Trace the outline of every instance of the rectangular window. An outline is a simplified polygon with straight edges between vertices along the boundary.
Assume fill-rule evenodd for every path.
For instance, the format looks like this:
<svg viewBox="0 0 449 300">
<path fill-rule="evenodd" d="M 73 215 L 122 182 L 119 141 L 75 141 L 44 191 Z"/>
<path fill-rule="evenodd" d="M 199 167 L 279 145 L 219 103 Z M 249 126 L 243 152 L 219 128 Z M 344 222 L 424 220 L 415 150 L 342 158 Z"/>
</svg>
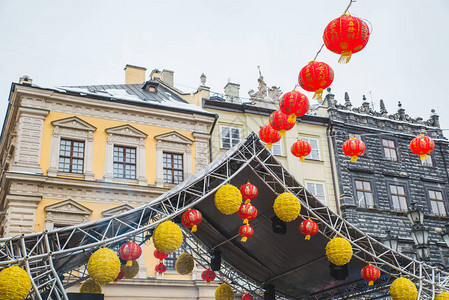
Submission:
<svg viewBox="0 0 449 300">
<path fill-rule="evenodd" d="M 163 155 L 163 175 L 165 183 L 174 184 L 179 184 L 184 180 L 183 175 L 183 155 L 181 154 L 170 153 L 164 152 Z"/>
<path fill-rule="evenodd" d="M 240 142 L 240 130 L 241 129 L 227 126 L 221 126 L 221 148 L 228 149 L 232 148 L 234 146 Z"/>
<path fill-rule="evenodd" d="M 78 173 L 83 174 L 84 156 L 84 141 L 77 141 L 71 140 L 61 139 L 60 143 L 59 162 L 59 171 L 64 172 L 74 173 Z"/>
<path fill-rule="evenodd" d="M 267 149 L 270 150 L 274 155 L 278 156 L 281 156 L 282 154 L 282 150 L 281 143 L 279 142 L 272 144 L 272 148 L 271 149 Z M 262 144 L 266 145 L 266 143 L 262 142 Z"/>
<path fill-rule="evenodd" d="M 431 167 L 433 167 L 433 163 L 431 155 L 428 154 L 426 160 L 421 160 L 421 164 L 424 166 Z"/>
<path fill-rule="evenodd" d="M 401 185 L 396 185 L 390 184 L 390 191 L 392 199 L 393 205 L 394 210 L 399 211 L 407 211 L 408 207 L 406 198 L 405 187 Z"/>
<path fill-rule="evenodd" d="M 323 183 L 313 182 L 306 182 L 306 184 L 307 190 L 308 190 L 319 200 L 324 203 L 325 203 L 325 198 L 324 185 Z"/>
<path fill-rule="evenodd" d="M 113 166 L 114 178 L 136 179 L 136 148 L 125 147 L 121 146 L 114 146 Z"/>
<path fill-rule="evenodd" d="M 358 206 L 363 207 L 372 208 L 374 207 L 373 194 L 371 183 L 370 181 L 355 180 L 356 194 L 356 199 Z"/>
<path fill-rule="evenodd" d="M 350 133 L 348 133 L 348 137 L 349 139 L 353 137 L 357 139 L 362 140 L 362 138 L 360 134 Z"/>
<path fill-rule="evenodd" d="M 443 255 L 443 264 L 447 267 L 449 267 L 449 254 L 445 254 L 447 255 Z"/>
<path fill-rule="evenodd" d="M 443 197 L 443 193 L 441 191 L 433 190 L 428 190 L 429 200 L 431 205 L 431 209 L 433 214 L 441 216 L 445 216 L 447 215 L 444 201 Z"/>
<path fill-rule="evenodd" d="M 172 253 L 168 255 L 168 256 L 164 261 L 165 266 L 166 264 L 167 270 L 175 270 L 175 263 L 177 259 L 177 257 L 181 255 L 181 254 L 185 251 L 180 248 L 179 249 Z"/>
<path fill-rule="evenodd" d="M 385 158 L 392 161 L 398 161 L 396 149 L 395 142 L 394 140 L 384 139 L 382 139 L 382 143 L 383 147 L 384 155 Z"/>
<path fill-rule="evenodd" d="M 302 140 L 309 142 L 311 146 L 311 153 L 307 156 L 304 158 L 309 159 L 316 160 L 320 160 L 320 153 L 319 148 L 318 139 L 310 138 L 306 138 L 302 137 Z"/>
</svg>

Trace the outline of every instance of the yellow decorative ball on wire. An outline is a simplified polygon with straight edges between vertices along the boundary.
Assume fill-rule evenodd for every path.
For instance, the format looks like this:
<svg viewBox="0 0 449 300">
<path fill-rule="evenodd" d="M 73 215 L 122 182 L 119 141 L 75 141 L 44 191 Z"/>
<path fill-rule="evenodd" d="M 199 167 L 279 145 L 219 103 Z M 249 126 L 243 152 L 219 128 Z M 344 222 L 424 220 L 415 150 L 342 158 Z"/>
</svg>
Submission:
<svg viewBox="0 0 449 300">
<path fill-rule="evenodd" d="M 0 299 L 5 300 L 24 300 L 28 296 L 31 286 L 31 280 L 27 272 L 18 266 L 12 266 L 2 270 L 0 273 Z"/>
<path fill-rule="evenodd" d="M 435 300 L 449 300 L 449 294 L 448 292 L 444 292 L 439 294 L 435 297 Z"/>
<path fill-rule="evenodd" d="M 91 278 L 90 278 L 81 284 L 80 289 L 80 293 L 88 293 L 101 294 L 102 292 L 102 288 L 100 284 Z"/>
<path fill-rule="evenodd" d="M 346 265 L 351 259 L 353 254 L 352 248 L 350 242 L 345 239 L 340 237 L 336 237 L 329 241 L 326 247 L 326 254 L 330 262 L 338 266 Z"/>
<path fill-rule="evenodd" d="M 417 289 L 414 283 L 408 279 L 406 278 L 400 277 L 393 281 L 393 282 L 390 287 L 390 293 L 393 300 L 416 300 L 418 293 L 417 294 Z"/>
<path fill-rule="evenodd" d="M 297 197 L 290 193 L 285 192 L 281 194 L 275 199 L 274 206 L 274 212 L 278 218 L 285 222 L 289 222 L 294 220 L 298 217 L 301 210 L 301 205 Z"/>
<path fill-rule="evenodd" d="M 218 286 L 215 292 L 215 299 L 218 300 L 233 300 L 234 298 L 234 293 L 231 287 L 227 284 L 220 284 L 222 285 Z"/>
<path fill-rule="evenodd" d="M 132 261 L 131 267 L 127 264 L 122 265 L 121 267 L 123 271 L 124 276 L 123 277 L 127 279 L 131 279 L 138 275 L 139 269 L 139 265 L 137 261 Z"/>
<path fill-rule="evenodd" d="M 193 257 L 189 254 L 185 252 L 184 251 L 177 259 L 175 263 L 175 268 L 179 274 L 184 275 L 191 273 L 194 267 L 194 261 Z"/>
<path fill-rule="evenodd" d="M 106 248 L 101 248 L 96 251 L 90 256 L 87 267 L 88 271 L 90 277 L 99 283 L 104 284 L 113 281 L 118 275 L 120 271 L 120 261 L 118 256 L 115 252 L 110 249 Z"/>
<path fill-rule="evenodd" d="M 157 250 L 158 250 L 166 254 L 174 253 L 181 245 L 183 241 L 183 236 L 181 228 L 176 224 L 171 221 L 165 221 L 157 226 L 153 234 L 153 242 Z"/>
<path fill-rule="evenodd" d="M 236 213 L 239 209 L 242 203 L 242 196 L 240 190 L 236 187 L 227 183 L 218 189 L 215 195 L 215 204 L 218 210 L 222 213 L 226 215 L 230 215 Z"/>
</svg>

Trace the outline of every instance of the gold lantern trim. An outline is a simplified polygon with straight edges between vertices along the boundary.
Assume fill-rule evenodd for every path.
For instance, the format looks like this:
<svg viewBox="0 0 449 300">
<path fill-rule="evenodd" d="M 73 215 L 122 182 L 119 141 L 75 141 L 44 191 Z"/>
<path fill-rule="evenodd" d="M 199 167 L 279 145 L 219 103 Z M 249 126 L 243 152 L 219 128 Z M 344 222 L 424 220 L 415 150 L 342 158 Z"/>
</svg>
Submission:
<svg viewBox="0 0 449 300">
<path fill-rule="evenodd" d="M 174 253 L 181 245 L 183 241 L 183 236 L 181 228 L 176 224 L 171 221 L 165 221 L 157 226 L 154 232 L 153 237 L 153 241 L 156 249 L 166 254 Z"/>
<path fill-rule="evenodd" d="M 403 277 L 401 277 L 394 280 L 390 287 L 390 293 L 393 300 L 416 300 L 418 293 L 417 294 L 417 289 L 414 283 L 408 279 Z"/>
<path fill-rule="evenodd" d="M 106 248 L 101 248 L 96 251 L 90 256 L 87 267 L 89 275 L 91 278 L 101 284 L 104 284 L 113 281 L 118 275 L 120 271 L 120 261 L 118 256 L 115 252 L 110 249 Z"/>
<path fill-rule="evenodd" d="M 101 294 L 102 292 L 102 288 L 100 284 L 91 278 L 89 278 L 81 284 L 80 289 L 80 293 L 88 293 Z"/>
<path fill-rule="evenodd" d="M 178 273 L 182 275 L 186 275 L 192 272 L 192 271 L 194 267 L 194 261 L 193 257 L 189 254 L 185 252 L 184 251 L 177 259 L 175 263 L 175 268 Z"/>
<path fill-rule="evenodd" d="M 289 222 L 294 220 L 298 217 L 301 210 L 301 205 L 297 197 L 290 193 L 285 192 L 281 194 L 275 199 L 274 206 L 274 211 L 277 217 L 281 220 L 285 222 Z"/>
<path fill-rule="evenodd" d="M 234 298 L 234 293 L 231 287 L 227 284 L 221 284 L 220 287 L 219 285 L 215 291 L 215 299 L 218 300 L 233 300 Z"/>
<path fill-rule="evenodd" d="M 435 300 L 449 300 L 449 294 L 448 292 L 444 292 L 439 294 L 435 297 Z"/>
<path fill-rule="evenodd" d="M 222 213 L 226 215 L 230 215 L 236 213 L 239 209 L 242 202 L 242 194 L 238 188 L 230 184 L 226 184 L 219 188 L 216 193 L 214 198 L 215 204 L 218 210 Z"/>
<path fill-rule="evenodd" d="M 12 266 L 2 270 L 0 273 L 0 299 L 17 300 L 24 300 L 28 296 L 31 286 L 31 280 L 27 272 L 18 266 Z"/>
<path fill-rule="evenodd" d="M 139 270 L 139 265 L 137 261 L 132 261 L 132 265 L 130 266 L 127 264 L 122 265 L 121 268 L 123 271 L 123 277 L 127 279 L 131 279 L 135 277 L 138 274 Z"/>
<path fill-rule="evenodd" d="M 336 237 L 328 242 L 326 249 L 326 254 L 330 262 L 338 266 L 341 266 L 346 264 L 351 260 L 353 253 L 351 245 L 346 239 L 340 237 Z"/>
</svg>

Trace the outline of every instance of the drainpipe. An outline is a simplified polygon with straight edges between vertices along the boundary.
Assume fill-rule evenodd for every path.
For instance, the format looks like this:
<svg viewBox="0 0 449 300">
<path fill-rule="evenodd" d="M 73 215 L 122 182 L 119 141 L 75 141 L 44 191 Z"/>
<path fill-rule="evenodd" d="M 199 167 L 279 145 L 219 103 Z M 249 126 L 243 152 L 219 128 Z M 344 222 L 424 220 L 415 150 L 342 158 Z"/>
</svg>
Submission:
<svg viewBox="0 0 449 300">
<path fill-rule="evenodd" d="M 333 187 L 334 191 L 334 195 L 336 203 L 337 214 L 340 215 L 340 208 L 338 196 L 337 191 L 336 181 L 335 176 L 333 159 L 331 141 L 329 131 L 331 126 L 331 122 L 329 120 L 328 125 L 326 131 L 327 136 L 328 148 L 330 160 L 331 169 L 332 175 Z"/>
<path fill-rule="evenodd" d="M 215 114 L 215 119 L 210 131 L 209 148 L 210 156 L 210 160 L 209 164 L 210 163 L 213 161 L 212 150 L 212 133 L 219 117 L 218 114 Z"/>
</svg>

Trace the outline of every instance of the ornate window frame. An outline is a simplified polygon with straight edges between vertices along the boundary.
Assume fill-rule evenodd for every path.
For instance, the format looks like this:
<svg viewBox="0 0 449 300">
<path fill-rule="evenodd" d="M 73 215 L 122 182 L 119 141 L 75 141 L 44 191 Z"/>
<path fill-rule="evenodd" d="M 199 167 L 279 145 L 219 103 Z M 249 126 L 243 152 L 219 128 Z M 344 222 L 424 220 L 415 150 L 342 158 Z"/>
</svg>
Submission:
<svg viewBox="0 0 449 300">
<path fill-rule="evenodd" d="M 104 181 L 109 182 L 133 182 L 143 186 L 147 185 L 145 157 L 145 149 L 144 140 L 148 135 L 134 127 L 128 124 L 127 124 L 104 129 L 108 136 L 106 147 L 105 168 Z M 114 145 L 130 147 L 136 147 L 136 179 L 114 178 L 113 165 L 113 159 Z"/>
<path fill-rule="evenodd" d="M 84 223 L 89 221 L 92 210 L 70 199 L 68 199 L 45 207 L 46 214 L 45 225 L 45 230 L 53 230 L 55 225 L 71 226 L 72 225 Z"/>
<path fill-rule="evenodd" d="M 51 122 L 54 128 L 51 138 L 50 161 L 48 170 L 47 171 L 47 175 L 53 177 L 60 175 L 77 177 L 81 177 L 87 180 L 94 180 L 93 167 L 93 132 L 96 131 L 96 127 L 83 120 L 76 116 L 56 120 Z M 82 174 L 76 173 L 68 173 L 59 171 L 60 142 L 62 138 L 65 139 L 84 141 L 85 145 L 84 154 L 84 161 L 83 172 Z"/>
</svg>

